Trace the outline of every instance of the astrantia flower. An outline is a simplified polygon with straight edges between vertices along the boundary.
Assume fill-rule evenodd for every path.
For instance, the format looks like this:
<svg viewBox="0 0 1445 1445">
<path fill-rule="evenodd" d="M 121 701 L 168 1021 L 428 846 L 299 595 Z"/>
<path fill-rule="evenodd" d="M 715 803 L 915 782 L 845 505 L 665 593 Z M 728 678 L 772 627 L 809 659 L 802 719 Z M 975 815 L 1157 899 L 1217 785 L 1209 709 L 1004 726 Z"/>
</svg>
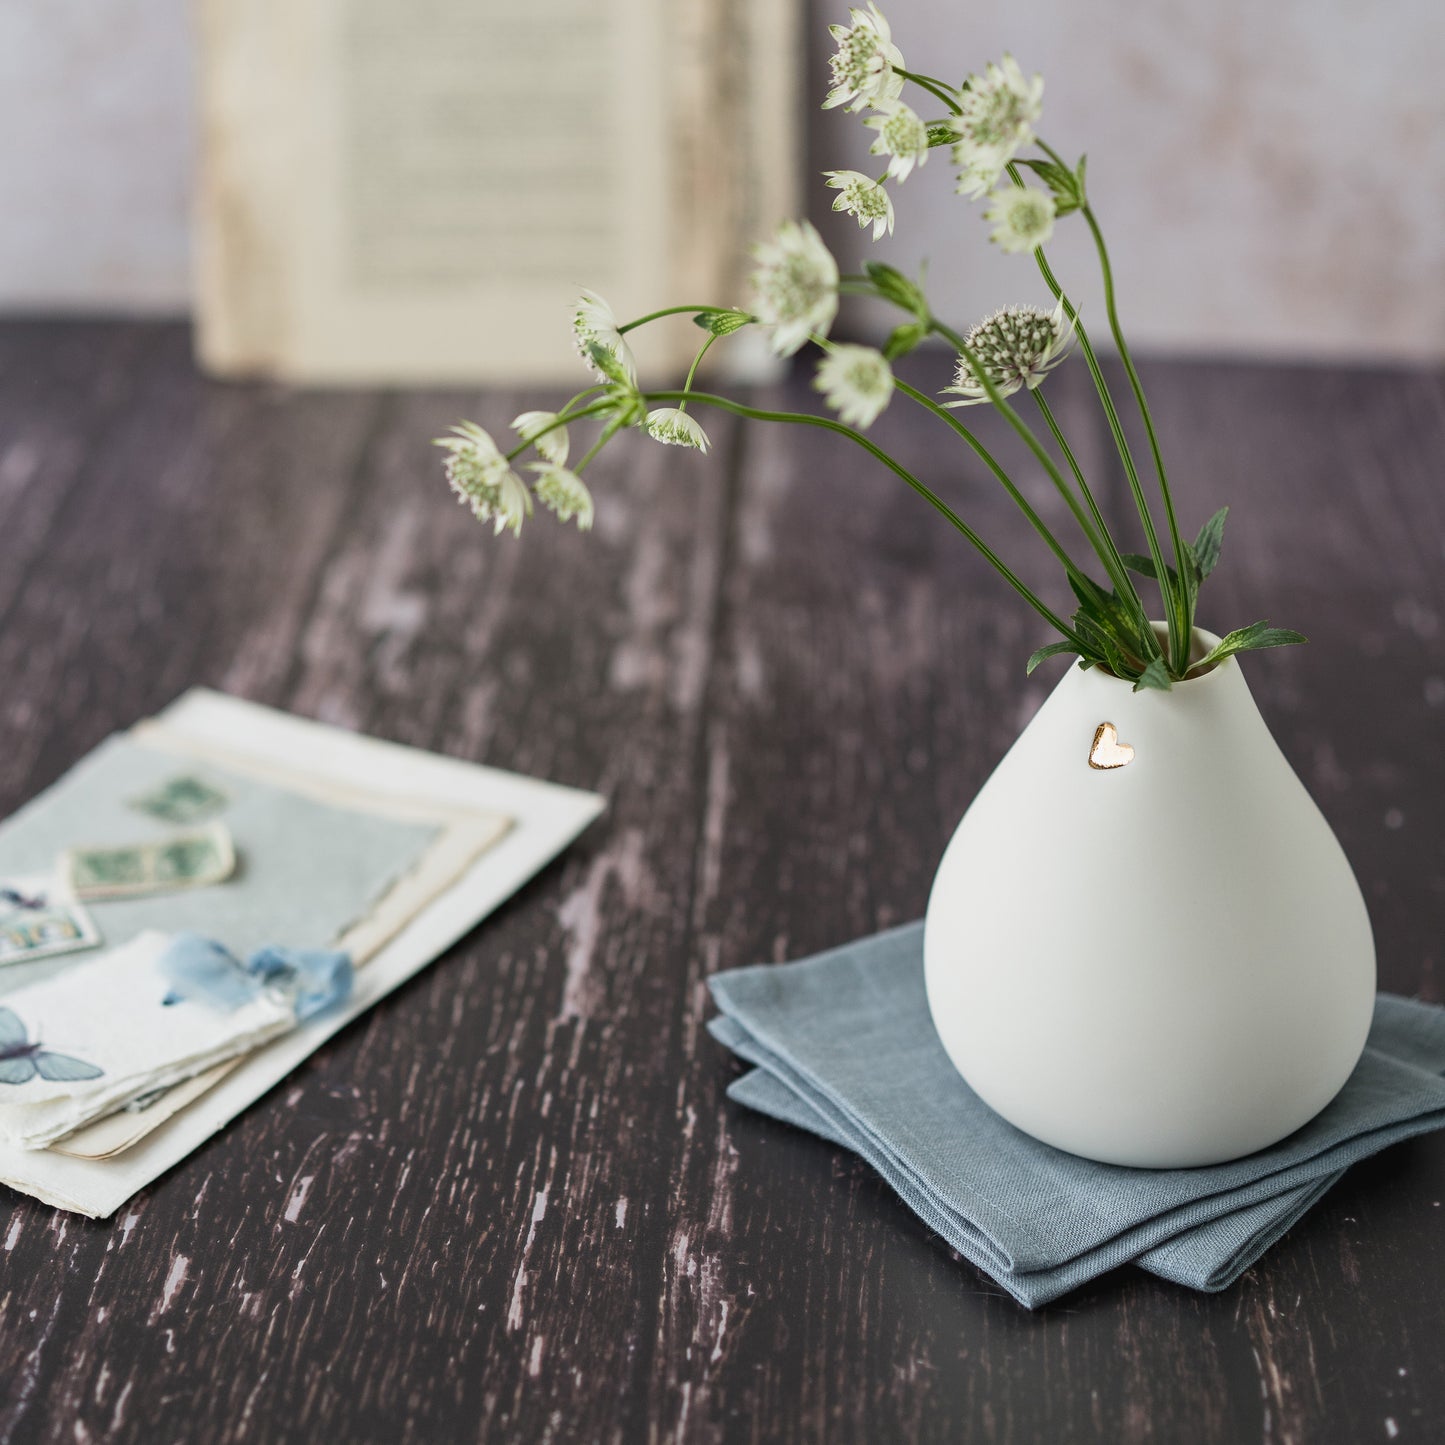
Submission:
<svg viewBox="0 0 1445 1445">
<path fill-rule="evenodd" d="M 814 385 L 844 422 L 865 430 L 888 404 L 894 389 L 893 376 L 890 365 L 881 352 L 869 347 L 849 344 L 833 346 L 818 365 Z"/>
<path fill-rule="evenodd" d="M 857 217 L 861 228 L 873 225 L 873 239 L 877 241 L 885 231 L 891 235 L 894 225 L 894 210 L 891 198 L 884 187 L 867 175 L 852 170 L 825 171 L 828 186 L 841 192 L 833 204 L 833 210 L 846 212 Z"/>
<path fill-rule="evenodd" d="M 466 422 L 453 428 L 454 435 L 436 439 L 436 444 L 449 452 L 444 464 L 448 482 L 459 501 L 469 506 L 478 521 L 494 521 L 496 534 L 507 528 L 518 534 L 523 520 L 532 510 L 531 498 L 525 485 L 515 474 L 489 434 L 474 423 Z"/>
<path fill-rule="evenodd" d="M 636 380 L 636 365 L 629 346 L 619 330 L 615 315 L 608 303 L 596 293 L 584 289 L 574 311 L 573 328 L 574 342 L 581 357 L 594 368 L 594 373 L 599 381 L 606 381 L 608 377 L 597 365 L 589 350 L 591 346 L 600 346 L 616 358 L 629 379 Z"/>
<path fill-rule="evenodd" d="M 964 339 L 966 346 L 1002 395 L 1009 396 L 1021 388 L 1036 389 L 1046 374 L 1066 356 L 1074 334 L 1073 322 L 1067 319 L 1061 302 L 1052 313 L 1027 305 L 1005 307 L 973 326 Z M 954 385 L 945 389 L 947 393 L 963 395 L 965 400 L 945 404 L 953 408 L 988 402 L 987 391 L 967 358 L 959 356 Z"/>
<path fill-rule="evenodd" d="M 1009 159 L 1006 153 L 990 149 L 980 149 L 965 141 L 958 141 L 952 148 L 953 163 L 958 173 L 955 192 L 969 199 L 976 199 L 992 191 L 1003 176 Z"/>
<path fill-rule="evenodd" d="M 991 207 L 983 213 L 985 219 L 995 224 L 991 238 L 1003 251 L 1016 253 L 1030 251 L 1045 244 L 1052 236 L 1057 206 L 1051 193 L 1035 188 L 1010 185 L 993 194 Z"/>
<path fill-rule="evenodd" d="M 990 62 L 983 77 L 971 76 L 958 99 L 962 111 L 952 121 L 959 138 L 953 148 L 953 161 L 959 172 L 958 193 L 975 198 L 991 191 L 1018 150 L 1032 141 L 1040 114 L 1044 80 L 1038 74 L 1026 78 L 1012 55 L 1005 54 L 1001 63 Z"/>
<path fill-rule="evenodd" d="M 567 428 L 562 425 L 547 431 L 557 420 L 557 413 L 546 411 L 527 411 L 517 416 L 511 423 L 511 427 L 518 432 L 523 441 L 534 442 L 537 450 L 544 458 L 559 465 L 565 464 L 569 451 L 569 440 Z"/>
<path fill-rule="evenodd" d="M 534 486 L 537 498 L 563 522 L 576 518 L 578 531 L 589 531 L 593 525 L 594 509 L 592 496 L 580 477 L 563 466 L 547 463 L 532 463 L 528 468 L 538 475 Z"/>
<path fill-rule="evenodd" d="M 771 343 L 775 355 L 793 355 L 814 333 L 825 335 L 837 313 L 839 274 L 837 264 L 811 223 L 788 221 L 782 224 L 774 240 L 755 247 L 756 267 L 750 279 L 755 298 L 753 308 L 760 321 L 773 328 Z"/>
<path fill-rule="evenodd" d="M 877 108 L 880 113 L 865 120 L 864 125 L 878 130 L 878 136 L 870 147 L 870 155 L 889 155 L 888 175 L 900 181 L 905 180 L 915 166 L 921 166 L 927 159 L 929 148 L 928 127 L 913 109 L 900 100 L 879 102 Z"/>
<path fill-rule="evenodd" d="M 871 103 L 894 99 L 901 93 L 903 81 L 894 71 L 905 68 L 904 57 L 892 42 L 890 25 L 870 0 L 867 12 L 854 8 L 850 10 L 851 26 L 833 24 L 828 28 L 838 47 L 830 60 L 832 87 L 822 108 L 831 108 L 847 103 L 849 111 L 856 111 Z"/>
<path fill-rule="evenodd" d="M 692 447 L 705 454 L 710 448 L 710 442 L 701 426 L 688 413 L 676 408 L 659 408 L 648 413 L 645 424 L 647 432 L 656 440 L 666 444 Z"/>
</svg>

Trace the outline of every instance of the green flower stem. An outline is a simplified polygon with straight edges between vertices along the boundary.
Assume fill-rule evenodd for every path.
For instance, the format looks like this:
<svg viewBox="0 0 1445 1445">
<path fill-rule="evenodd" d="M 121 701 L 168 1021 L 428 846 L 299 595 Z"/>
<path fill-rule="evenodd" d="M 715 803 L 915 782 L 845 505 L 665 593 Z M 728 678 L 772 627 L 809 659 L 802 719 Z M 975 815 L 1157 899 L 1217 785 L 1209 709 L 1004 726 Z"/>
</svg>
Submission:
<svg viewBox="0 0 1445 1445">
<path fill-rule="evenodd" d="M 1178 628 L 1170 625 L 1174 674 L 1182 676 L 1188 665 L 1192 625 L 1187 581 L 1190 563 L 1185 550 L 1156 432 L 1140 378 L 1133 362 L 1118 318 L 1112 272 L 1103 235 L 1090 206 L 1085 202 L 1080 211 L 1093 236 L 1103 274 L 1106 308 L 1114 341 L 1131 386 L 1147 435 L 1164 504 L 1180 582 L 1177 603 L 1179 609 Z"/>
<path fill-rule="evenodd" d="M 1170 520 L 1172 537 L 1176 548 L 1176 558 L 1182 576 L 1185 559 L 1175 518 L 1171 494 L 1156 432 L 1141 380 L 1135 367 L 1118 317 L 1112 269 L 1102 231 L 1091 207 L 1086 200 L 1080 210 L 1095 242 L 1104 280 L 1106 307 L 1112 333 L 1145 426 L 1163 497 Z M 1037 145 L 1050 159 L 1065 169 L 1069 169 L 1057 151 L 1040 140 Z"/>
<path fill-rule="evenodd" d="M 803 413 L 776 412 L 753 407 L 713 394 L 694 392 L 661 391 L 643 394 L 647 402 L 679 401 L 685 398 L 753 420 L 810 425 L 843 435 L 872 455 L 920 495 L 964 535 L 1013 590 L 1049 624 L 1083 652 L 1083 641 L 1068 623 L 1047 607 L 957 514 L 919 479 L 879 447 L 853 428 L 829 418 Z"/>
<path fill-rule="evenodd" d="M 929 328 L 948 341 L 968 364 L 984 388 L 990 402 L 1004 417 L 1046 472 L 1070 508 L 1085 534 L 1097 549 L 1099 544 L 1093 535 L 1091 526 L 1058 467 L 1033 431 L 1006 399 L 980 360 L 960 335 L 935 317 L 929 317 Z"/>
<path fill-rule="evenodd" d="M 1092 516 L 1104 549 L 1099 555 L 1119 596 L 1129 605 L 1141 630 L 1141 636 L 1153 636 L 1147 613 L 1079 464 L 1040 388 L 1033 388 L 1031 394 L 1046 423 L 1055 442 L 1070 468 Z"/>
<path fill-rule="evenodd" d="M 618 326 L 618 334 L 623 334 L 656 320 L 671 315 L 688 313 L 697 314 L 710 314 L 719 313 L 731 309 L 710 304 L 705 305 L 676 305 L 657 310 Z"/>
<path fill-rule="evenodd" d="M 1112 269 L 1103 233 L 1085 197 L 1080 210 L 1094 240 L 1103 278 L 1106 308 L 1112 335 L 1145 427 L 1167 517 L 1179 580 L 1177 605 L 1179 610 L 1177 634 L 1172 613 L 1170 628 L 1173 669 L 1180 677 L 1187 667 L 1193 626 L 1188 579 L 1189 560 L 1183 542 L 1156 432 L 1141 380 L 1135 367 L 1118 316 Z M 1038 146 L 1051 160 L 1065 169 L 1070 169 L 1056 150 L 1040 140 Z M 1160 560 L 1155 558 L 1156 569 Z"/>
<path fill-rule="evenodd" d="M 531 437 L 520 442 L 512 449 L 505 454 L 505 459 L 509 464 L 534 445 L 538 438 L 573 421 L 586 419 L 590 417 L 603 414 L 611 407 L 611 403 L 606 397 L 575 412 L 567 413 L 566 408 L 554 418 L 552 422 L 541 428 Z M 572 399 L 567 405 L 570 406 L 589 392 L 600 388 L 594 387 Z"/>
<path fill-rule="evenodd" d="M 1116 548 L 1086 486 L 1084 490 L 1099 526 L 1108 540 L 1108 550 L 1096 534 L 1089 519 L 1061 472 L 1036 435 L 1009 403 L 961 336 L 934 316 L 926 318 L 930 330 L 945 338 L 975 371 L 992 405 L 999 410 L 1040 463 L 1067 505 L 1110 576 L 1114 580 Z M 944 408 L 936 408 L 975 449 L 1048 542 L 1072 579 L 1083 575 L 1043 525 L 1001 468 L 983 451 L 968 431 Z M 889 301 L 869 278 L 843 277 L 839 288 Z M 1158 654 L 1158 645 L 1141 603 L 1135 621 L 1142 624 L 1140 643 L 1146 657 Z M 1120 598 L 1137 597 L 1121 564 L 1119 570 L 1123 582 Z M 895 379 L 895 385 L 932 406 L 930 400 Z M 1076 474 L 1083 478 L 1074 461 Z"/>
<path fill-rule="evenodd" d="M 1172 653 L 1177 613 L 1176 602 L 1156 530 L 1116 407 L 1084 324 L 1074 303 L 1063 291 L 1040 246 L 1033 253 L 1043 279 L 1056 300 L 1060 302 L 1073 325 L 1085 361 L 1095 385 L 1131 490 L 1146 536 L 1170 630 Z M 1017 186 L 1025 184 L 1016 166 L 1010 165 L 1009 173 Z M 1155 646 L 1152 627 L 1143 638 L 1147 646 Z"/>
<path fill-rule="evenodd" d="M 591 446 L 587 448 L 587 455 L 571 470 L 580 477 L 587 469 L 587 465 L 611 440 L 623 424 L 615 416 L 603 427 L 603 432 Z"/>
<path fill-rule="evenodd" d="M 695 375 L 702 360 L 708 350 L 718 338 L 717 333 L 709 333 L 706 339 L 700 347 L 693 360 L 686 377 L 683 388 L 684 392 L 691 391 Z M 686 402 L 679 404 L 678 411 L 685 411 Z"/>
<path fill-rule="evenodd" d="M 596 384 L 570 398 L 556 413 L 559 421 L 565 422 L 580 414 L 572 412 L 572 408 L 594 393 L 605 390 L 605 386 L 601 384 Z"/>
<path fill-rule="evenodd" d="M 906 70 L 895 68 L 894 73 L 903 79 L 918 85 L 946 105 L 953 114 L 961 114 L 961 109 L 944 82 L 928 76 Z"/>
<path fill-rule="evenodd" d="M 1021 494 L 1004 469 L 969 429 L 948 410 L 920 391 L 895 376 L 894 385 L 901 392 L 939 417 L 964 439 L 998 480 L 1071 577 L 1082 577 L 1079 568 L 1026 498 Z"/>
</svg>

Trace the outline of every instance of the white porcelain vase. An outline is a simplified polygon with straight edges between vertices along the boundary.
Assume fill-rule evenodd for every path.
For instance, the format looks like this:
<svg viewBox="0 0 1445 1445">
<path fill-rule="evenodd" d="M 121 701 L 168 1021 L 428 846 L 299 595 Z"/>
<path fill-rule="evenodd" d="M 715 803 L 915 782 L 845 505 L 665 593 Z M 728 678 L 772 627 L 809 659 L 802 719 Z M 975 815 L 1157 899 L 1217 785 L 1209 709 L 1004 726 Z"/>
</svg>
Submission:
<svg viewBox="0 0 1445 1445">
<path fill-rule="evenodd" d="M 1165 692 L 1142 690 L 1096 669 L 1070 668 L 969 807 L 942 858 L 928 905 L 924 949 L 929 1010 L 947 1054 L 969 1085 L 1004 1119 L 1048 1144 L 1091 1159 L 1140 1167 L 1194 1167 L 1244 1156 L 1286 1137 L 1324 1108 L 1344 1084 L 1362 1052 L 1372 1015 L 1376 960 L 1368 913 L 1351 868 L 1333 832 L 1270 735 L 1235 659 Z"/>
</svg>

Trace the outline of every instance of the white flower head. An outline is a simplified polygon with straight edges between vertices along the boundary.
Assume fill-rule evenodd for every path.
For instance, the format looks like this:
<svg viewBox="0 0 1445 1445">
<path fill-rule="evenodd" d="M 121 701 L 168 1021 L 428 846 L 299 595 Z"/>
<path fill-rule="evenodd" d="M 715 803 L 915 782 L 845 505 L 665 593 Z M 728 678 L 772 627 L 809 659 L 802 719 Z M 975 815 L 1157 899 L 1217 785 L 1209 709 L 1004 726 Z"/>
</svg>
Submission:
<svg viewBox="0 0 1445 1445">
<path fill-rule="evenodd" d="M 694 448 L 705 454 L 710 450 L 710 442 L 703 429 L 694 418 L 678 408 L 659 408 L 648 413 L 645 423 L 646 429 L 654 439 L 665 444 L 684 446 Z"/>
<path fill-rule="evenodd" d="M 574 343 L 583 360 L 592 366 L 597 380 L 606 381 L 610 378 L 599 368 L 589 348 L 599 346 L 614 356 L 630 381 L 636 381 L 636 364 L 630 348 L 619 329 L 614 312 L 605 300 L 594 292 L 583 290 L 574 311 L 573 326 Z"/>
<path fill-rule="evenodd" d="M 519 534 L 523 519 L 532 512 L 531 497 L 524 483 L 517 477 L 489 434 L 474 423 L 467 422 L 454 427 L 452 436 L 436 439 L 436 444 L 449 452 L 444 464 L 448 482 L 460 502 L 468 506 L 480 522 L 493 521 L 496 534 L 507 528 Z"/>
<path fill-rule="evenodd" d="M 968 142 L 960 140 L 952 148 L 953 163 L 958 173 L 955 192 L 969 199 L 977 199 L 992 191 L 1003 176 L 1010 158 L 1004 151 L 974 147 Z"/>
<path fill-rule="evenodd" d="M 594 509 L 593 499 L 588 489 L 577 474 L 563 466 L 551 463 L 531 463 L 528 468 L 538 475 L 534 485 L 537 498 L 564 523 L 575 517 L 579 531 L 589 531 L 593 525 Z"/>
<path fill-rule="evenodd" d="M 888 175 L 901 182 L 906 179 L 914 167 L 925 164 L 929 150 L 928 126 L 912 108 L 900 100 L 882 101 L 876 106 L 879 113 L 865 120 L 864 125 L 880 132 L 870 148 L 870 155 L 889 155 Z"/>
<path fill-rule="evenodd" d="M 904 56 L 892 42 L 889 23 L 870 0 L 866 12 L 856 8 L 850 10 L 851 26 L 833 24 L 829 29 L 837 47 L 830 59 L 832 87 L 822 108 L 832 108 L 846 103 L 849 111 L 859 111 L 866 105 L 896 98 L 902 92 L 903 80 L 894 71 L 905 68 Z"/>
<path fill-rule="evenodd" d="M 1050 313 L 1029 305 L 1006 306 L 972 327 L 964 339 L 967 347 L 1002 396 L 1038 387 L 1048 372 L 1066 357 L 1074 337 L 1074 328 L 1061 303 Z M 984 403 L 990 399 L 981 380 L 966 356 L 958 357 L 954 385 L 944 390 L 966 399 L 946 404 L 952 408 Z"/>
<path fill-rule="evenodd" d="M 755 300 L 752 308 L 761 322 L 773 328 L 771 343 L 774 353 L 780 356 L 795 354 L 813 334 L 825 335 L 837 314 L 839 274 L 837 263 L 810 222 L 785 221 L 780 227 L 774 240 L 755 246 L 756 266 L 750 279 Z"/>
<path fill-rule="evenodd" d="M 1017 253 L 1031 251 L 1047 243 L 1053 232 L 1056 213 L 1056 203 L 1051 193 L 1034 187 L 1010 185 L 994 193 L 991 206 L 983 213 L 984 219 L 995 224 L 991 239 L 1006 252 Z"/>
<path fill-rule="evenodd" d="M 818 365 L 814 384 L 843 422 L 865 430 L 888 405 L 895 388 L 890 364 L 879 350 L 861 345 L 841 344 L 831 348 Z"/>
<path fill-rule="evenodd" d="M 539 454 L 549 461 L 562 465 L 566 462 L 569 451 L 569 438 L 566 426 L 554 426 L 558 418 L 558 413 L 547 411 L 527 411 L 517 416 L 511 423 L 511 427 L 518 432 L 523 441 L 534 443 Z"/>
<path fill-rule="evenodd" d="M 958 100 L 962 111 L 952 121 L 959 138 L 953 148 L 953 161 L 959 172 L 958 193 L 977 199 L 992 189 L 1019 150 L 1034 139 L 1034 128 L 1040 117 L 1044 82 L 1040 75 L 1025 77 L 1013 56 L 1005 54 L 1001 63 L 990 62 L 983 76 L 971 75 Z"/>
<path fill-rule="evenodd" d="M 860 172 L 850 169 L 824 172 L 829 187 L 840 191 L 833 204 L 833 211 L 842 211 L 857 217 L 860 227 L 873 226 L 873 240 L 877 240 L 886 232 L 891 235 L 894 227 L 894 209 L 892 200 L 885 188 L 872 178 Z"/>
</svg>

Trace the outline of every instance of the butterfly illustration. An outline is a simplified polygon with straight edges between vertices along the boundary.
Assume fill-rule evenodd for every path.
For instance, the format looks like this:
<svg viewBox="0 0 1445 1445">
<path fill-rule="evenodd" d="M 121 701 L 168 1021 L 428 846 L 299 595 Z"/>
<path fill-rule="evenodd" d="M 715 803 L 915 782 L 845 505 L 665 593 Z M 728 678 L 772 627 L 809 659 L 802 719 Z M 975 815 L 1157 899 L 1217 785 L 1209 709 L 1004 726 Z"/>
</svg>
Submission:
<svg viewBox="0 0 1445 1445">
<path fill-rule="evenodd" d="M 88 1080 L 101 1077 L 104 1071 L 98 1067 L 71 1056 L 44 1049 L 39 1041 L 29 1042 L 26 1027 L 13 1010 L 0 1005 L 0 1083 L 18 1085 L 26 1083 L 37 1076 L 48 1081 L 67 1082 Z"/>
<path fill-rule="evenodd" d="M 2 886 L 0 890 L 0 902 L 8 903 L 16 908 L 31 910 L 43 909 L 46 905 L 46 900 L 43 894 L 29 896 L 9 886 Z"/>
</svg>

